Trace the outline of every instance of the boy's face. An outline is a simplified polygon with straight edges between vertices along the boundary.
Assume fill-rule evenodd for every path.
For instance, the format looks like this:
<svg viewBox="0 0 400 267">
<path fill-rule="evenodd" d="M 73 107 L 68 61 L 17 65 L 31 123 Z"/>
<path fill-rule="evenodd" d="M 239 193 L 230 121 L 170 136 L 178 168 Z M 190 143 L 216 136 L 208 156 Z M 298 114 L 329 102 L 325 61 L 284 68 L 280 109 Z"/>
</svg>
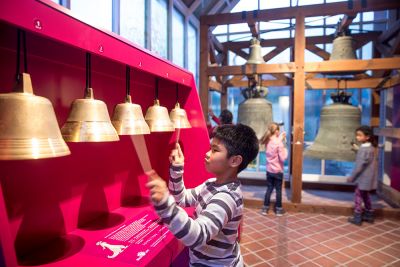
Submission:
<svg viewBox="0 0 400 267">
<path fill-rule="evenodd" d="M 360 143 L 364 143 L 368 141 L 369 140 L 369 136 L 365 135 L 362 131 L 356 131 L 356 140 Z"/>
<path fill-rule="evenodd" d="M 230 167 L 227 150 L 225 146 L 219 139 L 215 138 L 213 138 L 211 142 L 211 149 L 206 153 L 205 158 L 205 164 L 207 171 L 215 174 L 216 175 L 224 173 Z"/>
</svg>

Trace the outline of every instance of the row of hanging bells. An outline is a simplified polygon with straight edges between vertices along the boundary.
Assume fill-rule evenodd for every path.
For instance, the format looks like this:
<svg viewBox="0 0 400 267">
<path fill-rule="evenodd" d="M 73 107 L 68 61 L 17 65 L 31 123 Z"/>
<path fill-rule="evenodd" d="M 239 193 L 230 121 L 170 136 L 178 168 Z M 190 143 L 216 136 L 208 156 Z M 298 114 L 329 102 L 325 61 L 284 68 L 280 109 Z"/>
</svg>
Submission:
<svg viewBox="0 0 400 267">
<path fill-rule="evenodd" d="M 34 95 L 30 76 L 27 69 L 26 35 L 24 31 L 18 30 L 17 51 L 17 68 L 16 85 L 11 93 L 0 94 L 0 160 L 16 160 L 50 158 L 65 156 L 71 153 L 65 141 L 70 142 L 103 142 L 120 140 L 118 135 L 140 135 L 154 132 L 173 131 L 177 128 L 191 128 L 185 110 L 181 109 L 178 102 L 178 95 L 176 95 L 177 103 L 169 115 L 167 109 L 159 105 L 158 94 L 158 79 L 156 79 L 156 97 L 154 105 L 149 108 L 144 119 L 140 105 L 132 103 L 130 93 L 130 69 L 127 65 L 126 76 L 126 90 L 125 103 L 116 105 L 111 123 L 106 104 L 102 101 L 94 99 L 93 90 L 91 86 L 91 55 L 86 53 L 86 86 L 84 98 L 73 101 L 68 118 L 60 131 L 54 110 L 50 101 L 46 98 Z M 24 60 L 24 71 L 20 74 L 20 49 L 21 37 L 23 38 Z M 178 93 L 178 85 L 176 85 L 176 93 Z"/>
</svg>

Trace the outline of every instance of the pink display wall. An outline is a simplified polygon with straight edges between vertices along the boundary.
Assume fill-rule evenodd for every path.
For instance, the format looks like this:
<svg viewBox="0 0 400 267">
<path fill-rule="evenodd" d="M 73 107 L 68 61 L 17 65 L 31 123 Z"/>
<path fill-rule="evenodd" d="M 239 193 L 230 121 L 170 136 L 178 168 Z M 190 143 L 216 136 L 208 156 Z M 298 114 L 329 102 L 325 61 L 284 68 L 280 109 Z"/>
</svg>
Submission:
<svg viewBox="0 0 400 267">
<path fill-rule="evenodd" d="M 67 143 L 71 151 L 71 156 L 50 159 L 15 161 L 0 161 L 0 208 L 0 232 L 1 242 L 0 265 L 42 266 L 135 266 L 139 264 L 132 259 L 123 261 L 107 258 L 96 242 L 138 217 L 154 213 L 148 201 L 148 192 L 145 186 L 147 179 L 143 172 L 130 137 L 123 136 L 119 142 L 97 143 Z M 125 65 L 132 66 L 131 87 L 132 101 L 141 105 L 144 112 L 153 104 L 155 77 L 159 77 L 159 99 L 161 104 L 171 110 L 175 103 L 175 84 L 179 82 L 179 102 L 186 110 L 193 128 L 180 131 L 180 137 L 185 156 L 185 183 L 187 187 L 194 187 L 209 177 L 204 168 L 204 156 L 209 148 L 209 141 L 199 99 L 192 74 L 114 35 L 91 27 L 65 14 L 63 10 L 52 3 L 29 0 L 15 1 L 0 1 L 0 93 L 11 92 L 15 76 L 17 27 L 27 31 L 28 71 L 31 76 L 35 94 L 47 98 L 52 102 L 60 126 L 65 122 L 72 100 L 83 97 L 85 82 L 85 52 L 92 52 L 92 84 L 95 98 L 106 102 L 110 116 L 115 105 L 123 101 L 125 92 Z M 168 156 L 176 138 L 175 133 L 153 133 L 145 136 L 152 167 L 166 179 L 168 174 Z M 140 266 L 169 266 L 172 261 L 185 261 L 182 245 L 172 236 L 166 235 L 158 246 L 144 258 Z M 39 19 L 41 27 L 36 27 Z"/>
</svg>

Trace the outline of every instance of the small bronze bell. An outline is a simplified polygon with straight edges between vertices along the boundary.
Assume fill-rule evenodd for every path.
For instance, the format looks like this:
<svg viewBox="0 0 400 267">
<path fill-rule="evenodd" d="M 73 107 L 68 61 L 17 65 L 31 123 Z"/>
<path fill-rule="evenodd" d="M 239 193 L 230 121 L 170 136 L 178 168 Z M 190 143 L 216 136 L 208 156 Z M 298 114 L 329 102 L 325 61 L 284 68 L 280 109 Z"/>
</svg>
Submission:
<svg viewBox="0 0 400 267">
<path fill-rule="evenodd" d="M 132 103 L 130 93 L 130 67 L 126 65 L 126 94 L 125 103 L 121 103 L 115 106 L 112 121 L 112 123 L 116 130 L 119 135 L 138 135 L 149 134 L 150 130 L 147 124 L 144 119 L 142 111 L 140 105 L 134 104 Z"/>
<path fill-rule="evenodd" d="M 173 124 L 175 129 L 187 128 L 191 128 L 191 125 L 188 120 L 187 115 L 185 110 L 180 108 L 180 105 L 178 101 L 179 99 L 179 97 L 178 92 L 179 94 L 178 88 L 178 84 L 176 84 L 176 101 L 175 108 L 171 110 L 170 114 L 170 118 Z"/>
<path fill-rule="evenodd" d="M 97 142 L 118 141 L 119 139 L 118 134 L 111 123 L 106 104 L 102 101 L 94 99 L 92 88 L 87 88 L 85 98 L 83 99 L 77 99 L 73 101 L 68 118 L 66 122 L 61 129 L 64 140 L 68 142 Z"/>
<path fill-rule="evenodd" d="M 131 102 L 131 96 L 127 94 L 125 103 L 121 103 L 117 105 L 114 110 L 113 118 L 112 119 L 112 123 L 116 130 L 119 135 L 138 135 L 149 134 L 150 130 L 143 116 L 142 110 L 140 106 Z"/>
<path fill-rule="evenodd" d="M 246 63 L 247 64 L 261 64 L 265 63 L 264 58 L 263 60 L 262 52 L 260 44 L 260 41 L 256 38 L 255 37 L 251 39 L 250 44 L 250 55 Z"/>
<path fill-rule="evenodd" d="M 187 128 L 191 128 L 191 126 L 188 120 L 187 115 L 185 110 L 181 108 L 180 107 L 179 103 L 177 102 L 174 109 L 171 110 L 170 114 L 170 118 L 174 126 L 174 128 L 178 129 Z"/>
<path fill-rule="evenodd" d="M 160 106 L 159 101 L 157 98 L 155 101 L 154 99 L 154 105 L 148 108 L 147 113 L 146 111 L 145 119 L 149 126 L 151 132 L 167 132 L 174 131 L 174 126 L 170 119 L 167 108 Z"/>
</svg>

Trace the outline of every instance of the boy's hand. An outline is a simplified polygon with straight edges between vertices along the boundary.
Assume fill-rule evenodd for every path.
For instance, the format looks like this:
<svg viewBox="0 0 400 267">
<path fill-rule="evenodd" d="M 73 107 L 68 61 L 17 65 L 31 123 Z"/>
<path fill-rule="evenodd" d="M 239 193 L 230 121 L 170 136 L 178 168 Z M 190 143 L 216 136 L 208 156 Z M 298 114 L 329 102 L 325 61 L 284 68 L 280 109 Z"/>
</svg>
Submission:
<svg viewBox="0 0 400 267">
<path fill-rule="evenodd" d="M 150 196 L 153 202 L 158 203 L 165 199 L 168 195 L 169 193 L 166 183 L 153 169 L 145 173 L 149 178 L 146 187 L 150 189 Z"/>
<path fill-rule="evenodd" d="M 184 163 L 184 156 L 179 144 L 180 143 L 176 143 L 175 147 L 171 152 L 170 157 L 169 155 L 169 160 L 172 165 L 183 165 Z"/>
<path fill-rule="evenodd" d="M 347 177 L 346 181 L 350 183 L 352 183 L 352 178 L 351 177 Z"/>
</svg>

